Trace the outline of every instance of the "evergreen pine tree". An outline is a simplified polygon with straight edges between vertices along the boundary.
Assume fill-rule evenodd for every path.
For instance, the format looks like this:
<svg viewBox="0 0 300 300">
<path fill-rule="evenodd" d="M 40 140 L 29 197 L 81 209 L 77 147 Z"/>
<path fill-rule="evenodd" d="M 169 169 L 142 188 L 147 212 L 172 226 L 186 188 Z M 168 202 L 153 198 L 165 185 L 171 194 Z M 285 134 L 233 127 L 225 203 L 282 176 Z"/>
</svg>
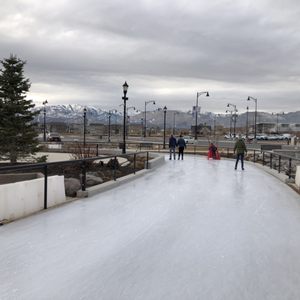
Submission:
<svg viewBox="0 0 300 300">
<path fill-rule="evenodd" d="M 38 151 L 38 147 L 37 132 L 35 131 L 33 122 L 34 118 L 39 112 L 33 112 L 32 109 L 35 105 L 29 100 L 26 99 L 26 94 L 29 90 L 30 86 L 30 81 L 24 77 L 24 66 L 26 62 L 21 60 L 14 55 L 10 55 L 10 57 L 0 61 L 3 67 L 0 71 L 0 160 L 10 160 L 11 163 L 16 163 L 19 158 L 24 158 L 30 156 Z"/>
</svg>

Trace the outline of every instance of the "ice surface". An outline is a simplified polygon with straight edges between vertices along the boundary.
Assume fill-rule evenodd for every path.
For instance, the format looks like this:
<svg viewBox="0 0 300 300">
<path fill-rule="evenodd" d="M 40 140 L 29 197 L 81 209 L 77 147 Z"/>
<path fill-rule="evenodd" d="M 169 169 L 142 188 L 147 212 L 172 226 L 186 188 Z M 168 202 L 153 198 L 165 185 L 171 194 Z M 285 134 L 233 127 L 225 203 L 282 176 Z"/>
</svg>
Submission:
<svg viewBox="0 0 300 300">
<path fill-rule="evenodd" d="M 136 180 L 90 198 L 79 200 L 0 227 L 0 299 L 24 299 L 28 300 L 53 299 L 131 299 L 237 299 L 300 299 L 300 202 L 297 194 L 275 178 L 250 164 L 245 165 L 246 171 L 234 170 L 234 162 L 230 160 L 210 161 L 202 157 L 186 156 L 184 161 L 166 161 L 165 165 Z"/>
</svg>

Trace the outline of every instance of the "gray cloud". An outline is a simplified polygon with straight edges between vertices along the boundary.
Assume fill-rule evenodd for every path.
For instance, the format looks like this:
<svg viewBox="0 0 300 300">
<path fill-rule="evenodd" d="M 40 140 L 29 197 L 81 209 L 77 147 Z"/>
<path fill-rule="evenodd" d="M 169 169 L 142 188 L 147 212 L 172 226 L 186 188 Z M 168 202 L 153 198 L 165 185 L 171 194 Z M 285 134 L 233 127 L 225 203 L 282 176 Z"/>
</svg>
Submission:
<svg viewBox="0 0 300 300">
<path fill-rule="evenodd" d="M 204 110 L 223 112 L 228 101 L 236 103 L 242 111 L 249 104 L 245 100 L 249 94 L 258 98 L 260 110 L 279 111 L 300 110 L 299 100 L 300 56 L 299 47 L 300 39 L 298 18 L 300 7 L 296 1 L 241 1 L 218 0 L 208 1 L 169 0 L 165 1 L 117 1 L 111 0 L 59 1 L 53 0 L 46 3 L 36 0 L 22 0 L 8 1 L 4 0 L 2 4 L 2 18 L 0 22 L 0 35 L 1 39 L 0 56 L 5 58 L 12 52 L 27 61 L 26 74 L 33 81 L 30 96 L 36 103 L 40 103 L 46 98 L 54 104 L 76 103 L 102 106 L 108 110 L 121 104 L 122 85 L 126 79 L 130 86 L 128 94 L 133 105 L 143 107 L 144 101 L 155 98 L 158 105 L 183 110 L 191 109 L 195 102 L 196 91 L 209 90 L 211 94 L 211 101 L 201 101 Z"/>
</svg>

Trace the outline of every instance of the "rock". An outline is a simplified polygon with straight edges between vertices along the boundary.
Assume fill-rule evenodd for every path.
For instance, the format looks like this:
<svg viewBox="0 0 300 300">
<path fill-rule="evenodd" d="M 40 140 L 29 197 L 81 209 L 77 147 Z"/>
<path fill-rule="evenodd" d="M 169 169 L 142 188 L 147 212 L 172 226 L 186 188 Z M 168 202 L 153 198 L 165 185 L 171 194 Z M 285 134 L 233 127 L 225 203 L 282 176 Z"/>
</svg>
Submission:
<svg viewBox="0 0 300 300">
<path fill-rule="evenodd" d="M 73 197 L 75 197 L 78 190 L 82 189 L 81 188 L 80 180 L 75 178 L 65 178 L 64 180 L 65 188 L 65 192 L 66 196 Z"/>
<path fill-rule="evenodd" d="M 103 183 L 103 179 L 97 176 L 92 175 L 88 173 L 86 176 L 86 186 L 88 187 Z"/>
</svg>

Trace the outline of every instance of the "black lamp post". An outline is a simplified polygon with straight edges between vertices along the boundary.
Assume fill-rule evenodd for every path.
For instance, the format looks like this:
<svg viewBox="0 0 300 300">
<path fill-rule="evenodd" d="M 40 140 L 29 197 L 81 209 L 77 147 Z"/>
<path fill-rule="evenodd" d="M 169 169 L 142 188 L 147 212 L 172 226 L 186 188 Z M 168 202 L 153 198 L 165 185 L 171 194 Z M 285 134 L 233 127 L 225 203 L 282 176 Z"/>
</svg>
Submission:
<svg viewBox="0 0 300 300">
<path fill-rule="evenodd" d="M 111 119 L 112 113 L 116 113 L 118 111 L 114 109 L 115 110 L 109 110 L 108 117 L 108 142 L 111 142 Z"/>
<path fill-rule="evenodd" d="M 143 131 L 144 125 L 144 119 L 143 118 L 139 119 L 141 120 L 141 138 L 143 137 L 143 133 L 144 129 Z"/>
<path fill-rule="evenodd" d="M 111 142 L 111 114 L 112 116 L 111 111 L 109 111 L 108 116 L 108 142 Z"/>
<path fill-rule="evenodd" d="M 206 97 L 209 97 L 209 93 L 207 91 L 205 92 L 197 92 L 196 102 L 195 111 L 196 115 L 195 116 L 195 140 L 197 140 L 198 124 L 197 120 L 198 118 L 198 99 L 200 95 L 205 94 L 206 94 Z"/>
<path fill-rule="evenodd" d="M 230 140 L 232 137 L 232 112 L 234 111 L 230 110 L 226 110 L 226 113 L 230 113 L 230 133 L 229 131 L 230 135 Z"/>
<path fill-rule="evenodd" d="M 131 107 L 127 107 L 127 117 L 126 121 L 127 119 L 126 130 L 126 134 L 128 137 L 128 132 L 129 132 L 128 128 L 130 123 L 130 116 L 128 114 L 129 109 L 137 110 L 136 109 L 134 106 L 129 106 Z"/>
<path fill-rule="evenodd" d="M 175 118 L 177 114 L 180 114 L 178 112 L 174 112 L 173 117 L 173 134 L 174 136 L 176 132 L 175 131 L 176 125 Z"/>
<path fill-rule="evenodd" d="M 147 125 L 146 118 L 147 112 L 146 110 L 147 104 L 152 103 L 154 104 L 152 105 L 155 105 L 155 101 L 151 100 L 149 101 L 145 101 L 145 105 L 144 120 L 144 137 L 146 137 Z"/>
<path fill-rule="evenodd" d="M 166 118 L 167 108 L 165 105 L 163 109 L 164 115 L 164 134 L 163 145 L 163 149 L 166 149 Z"/>
<path fill-rule="evenodd" d="M 237 113 L 237 109 L 235 104 L 228 103 L 227 106 L 228 107 L 232 106 L 234 108 L 233 111 L 234 113 L 232 117 L 233 117 L 233 124 L 234 126 L 233 131 L 234 139 L 236 136 L 236 127 Z"/>
<path fill-rule="evenodd" d="M 279 115 L 284 115 L 284 112 L 280 112 L 282 113 L 272 113 L 272 115 L 275 114 L 276 116 L 276 133 L 279 134 Z"/>
<path fill-rule="evenodd" d="M 248 140 L 249 125 L 249 120 L 248 116 L 249 112 L 249 108 L 247 105 L 247 109 L 246 107 L 247 110 L 246 115 L 246 139 Z"/>
<path fill-rule="evenodd" d="M 257 128 L 256 124 L 257 120 L 257 99 L 250 96 L 248 96 L 247 101 L 253 100 L 255 103 L 255 108 L 254 123 L 254 139 L 256 139 L 257 129 L 255 128 Z"/>
<path fill-rule="evenodd" d="M 221 114 L 216 114 L 214 117 L 214 140 L 216 137 L 216 121 L 217 117 L 221 116 L 219 115 Z"/>
<path fill-rule="evenodd" d="M 123 124 L 123 141 L 122 150 L 122 154 L 125 154 L 126 152 L 126 120 L 126 102 L 128 99 L 128 97 L 126 97 L 128 88 L 129 87 L 126 81 L 125 82 L 123 85 L 123 92 L 124 96 L 122 98 L 124 102 L 124 107 Z"/>
<path fill-rule="evenodd" d="M 43 132 L 43 141 L 46 142 L 46 104 L 49 102 L 46 100 L 42 103 L 44 106 L 43 111 L 44 117 Z"/>
<path fill-rule="evenodd" d="M 83 119 L 84 123 L 83 126 L 84 124 L 83 129 L 83 141 L 84 153 L 85 155 L 86 141 L 86 114 L 87 110 L 88 109 L 84 108 L 83 113 Z"/>
</svg>

